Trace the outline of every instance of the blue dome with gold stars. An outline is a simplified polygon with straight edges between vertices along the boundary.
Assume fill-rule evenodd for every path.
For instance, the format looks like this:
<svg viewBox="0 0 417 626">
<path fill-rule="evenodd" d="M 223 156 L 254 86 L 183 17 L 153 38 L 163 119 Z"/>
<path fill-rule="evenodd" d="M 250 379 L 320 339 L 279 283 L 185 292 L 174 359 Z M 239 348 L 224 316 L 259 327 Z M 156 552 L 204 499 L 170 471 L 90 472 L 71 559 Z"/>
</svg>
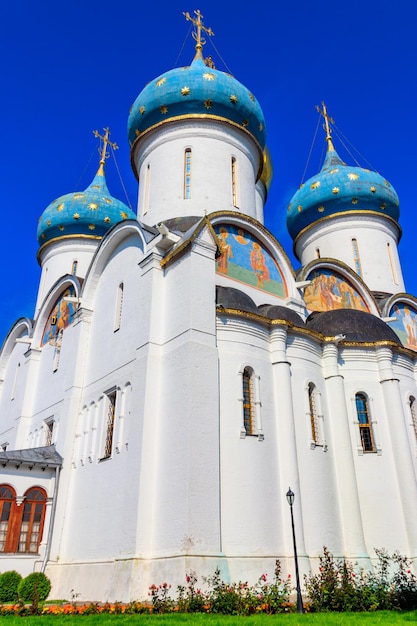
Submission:
<svg viewBox="0 0 417 626">
<path fill-rule="evenodd" d="M 293 197 L 288 207 L 287 220 L 287 226 L 290 234 L 294 241 L 301 232 L 319 220 L 336 217 L 341 214 L 371 212 L 386 216 L 398 222 L 399 216 L 399 200 L 396 192 L 389 182 L 376 172 L 358 167 L 349 166 L 341 160 L 330 141 L 323 166 L 319 173 L 311 178 L 300 187 Z"/>
<path fill-rule="evenodd" d="M 122 202 L 111 196 L 108 190 L 104 174 L 104 169 L 102 165 L 91 183 L 85 191 L 66 194 L 53 201 L 45 210 L 40 218 L 37 233 L 38 241 L 41 246 L 53 240 L 81 236 L 95 239 L 103 237 L 108 230 L 118 222 L 128 219 L 136 219 L 134 212 Z"/>
<path fill-rule="evenodd" d="M 131 145 L 146 132 L 164 123 L 186 118 L 214 119 L 227 122 L 246 131 L 253 137 L 263 150 L 265 146 L 265 123 L 262 110 L 254 95 L 231 75 L 207 66 L 202 57 L 197 55 L 190 66 L 173 69 L 163 74 L 146 85 L 135 101 L 131 109 L 128 121 L 128 138 Z"/>
</svg>

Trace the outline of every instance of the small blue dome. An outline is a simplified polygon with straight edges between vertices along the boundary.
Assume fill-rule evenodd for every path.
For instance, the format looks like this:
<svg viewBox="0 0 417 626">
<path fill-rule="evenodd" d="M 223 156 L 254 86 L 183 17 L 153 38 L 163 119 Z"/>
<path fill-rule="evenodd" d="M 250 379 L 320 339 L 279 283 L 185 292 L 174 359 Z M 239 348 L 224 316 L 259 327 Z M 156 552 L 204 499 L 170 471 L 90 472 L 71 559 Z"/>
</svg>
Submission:
<svg viewBox="0 0 417 626">
<path fill-rule="evenodd" d="M 128 136 L 130 145 L 147 130 L 165 122 L 180 118 L 204 118 L 225 120 L 245 129 L 253 136 L 263 150 L 265 146 L 265 122 L 261 107 L 251 92 L 231 75 L 207 66 L 201 58 L 196 57 L 190 66 L 170 70 L 147 84 L 135 101 L 131 109 L 128 121 Z"/>
<path fill-rule="evenodd" d="M 366 169 L 346 165 L 337 154 L 332 145 L 330 145 L 321 171 L 310 179 L 300 187 L 293 197 L 288 207 L 287 220 L 287 226 L 291 237 L 295 240 L 302 230 L 319 220 L 336 216 L 341 213 L 376 212 L 398 221 L 399 217 L 399 200 L 396 192 L 389 182 L 377 173 Z"/>
<path fill-rule="evenodd" d="M 37 233 L 38 241 L 41 246 L 50 241 L 58 238 L 62 239 L 77 236 L 89 237 L 94 239 L 101 238 L 114 224 L 127 219 L 136 219 L 134 212 L 122 202 L 111 196 L 108 190 L 104 174 L 104 170 L 101 166 L 92 182 L 85 191 L 66 194 L 53 201 L 45 210 L 39 220 Z"/>
</svg>

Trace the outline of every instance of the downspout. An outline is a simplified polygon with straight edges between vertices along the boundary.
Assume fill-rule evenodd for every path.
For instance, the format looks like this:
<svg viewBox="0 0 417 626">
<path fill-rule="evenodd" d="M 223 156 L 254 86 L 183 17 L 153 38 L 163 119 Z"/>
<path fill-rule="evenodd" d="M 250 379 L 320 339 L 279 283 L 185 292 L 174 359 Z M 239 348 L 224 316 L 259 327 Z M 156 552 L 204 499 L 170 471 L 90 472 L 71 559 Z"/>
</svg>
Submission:
<svg viewBox="0 0 417 626">
<path fill-rule="evenodd" d="M 54 521 L 56 509 L 57 497 L 59 481 L 61 466 L 57 466 L 55 473 L 55 480 L 50 521 L 49 525 L 47 541 L 45 554 L 40 571 L 44 573 L 50 555 Z"/>
</svg>

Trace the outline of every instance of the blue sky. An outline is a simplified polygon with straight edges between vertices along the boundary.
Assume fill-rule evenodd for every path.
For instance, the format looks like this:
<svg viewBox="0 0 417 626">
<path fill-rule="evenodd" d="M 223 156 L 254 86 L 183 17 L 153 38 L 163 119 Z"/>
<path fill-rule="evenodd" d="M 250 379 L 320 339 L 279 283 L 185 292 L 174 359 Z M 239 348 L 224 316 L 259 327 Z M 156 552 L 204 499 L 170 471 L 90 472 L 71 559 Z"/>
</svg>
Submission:
<svg viewBox="0 0 417 626">
<path fill-rule="evenodd" d="M 117 163 L 107 162 L 107 183 L 112 194 L 126 202 L 125 189 L 132 207 L 136 207 L 137 183 L 130 167 L 126 127 L 129 108 L 146 83 L 171 68 L 191 63 L 195 47 L 182 12 L 200 9 L 215 34 L 204 50 L 213 56 L 218 69 L 229 71 L 258 97 L 267 122 L 267 141 L 274 163 L 274 178 L 266 206 L 265 221 L 297 268 L 285 223 L 287 204 L 303 179 L 316 173 L 321 165 L 325 140 L 321 128 L 308 161 L 319 117 L 315 107 L 324 100 L 353 156 L 348 155 L 335 136 L 335 148 L 347 162 L 375 169 L 390 181 L 400 197 L 402 239 L 399 247 L 407 291 L 417 294 L 417 277 L 414 272 L 417 128 L 415 120 L 417 108 L 416 78 L 417 50 L 413 0 L 351 0 L 348 4 L 332 0 L 287 2 L 270 0 L 252 6 L 229 0 L 212 0 L 194 5 L 174 0 L 146 3 L 129 0 L 74 0 L 67 2 L 24 0 L 0 3 L 1 123 L 0 184 L 2 224 L 0 252 L 3 270 L 3 305 L 0 310 L 0 343 L 16 318 L 33 315 L 40 272 L 36 257 L 37 247 L 36 232 L 38 217 L 55 197 L 87 187 L 98 166 L 97 142 L 91 131 L 108 126 L 120 148 L 116 153 Z"/>
</svg>

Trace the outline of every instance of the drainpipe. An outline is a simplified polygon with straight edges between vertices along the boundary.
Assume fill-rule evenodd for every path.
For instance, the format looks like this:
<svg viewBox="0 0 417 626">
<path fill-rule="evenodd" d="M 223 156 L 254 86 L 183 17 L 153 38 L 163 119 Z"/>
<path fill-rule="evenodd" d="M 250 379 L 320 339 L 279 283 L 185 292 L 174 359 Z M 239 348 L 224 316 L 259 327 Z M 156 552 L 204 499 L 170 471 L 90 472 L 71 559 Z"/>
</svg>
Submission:
<svg viewBox="0 0 417 626">
<path fill-rule="evenodd" d="M 57 496 L 58 491 L 59 479 L 61 467 L 57 465 L 55 473 L 55 480 L 53 497 L 51 513 L 45 554 L 40 571 L 44 573 L 48 559 L 49 561 L 50 554 L 55 514 L 56 510 Z"/>
</svg>

